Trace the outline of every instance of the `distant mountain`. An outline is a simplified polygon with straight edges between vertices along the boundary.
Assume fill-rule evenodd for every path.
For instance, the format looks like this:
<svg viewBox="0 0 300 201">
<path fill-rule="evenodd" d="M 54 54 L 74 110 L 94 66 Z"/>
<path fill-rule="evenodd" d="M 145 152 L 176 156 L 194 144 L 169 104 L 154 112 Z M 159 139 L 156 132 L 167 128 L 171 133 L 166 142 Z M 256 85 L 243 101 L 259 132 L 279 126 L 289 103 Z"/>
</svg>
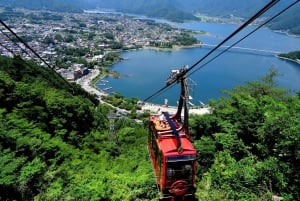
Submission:
<svg viewBox="0 0 300 201">
<path fill-rule="evenodd" d="M 29 9 L 37 10 L 44 9 L 52 11 L 65 12 L 83 12 L 82 8 L 80 6 L 82 2 L 79 0 L 63 0 L 65 1 L 57 0 L 8 0 L 0 0 L 0 5 L 10 7 L 21 7 Z"/>
<path fill-rule="evenodd" d="M 199 12 L 202 13 L 212 16 L 224 17 L 232 15 L 242 17 L 248 17 L 254 13 L 261 7 L 265 4 L 266 0 L 253 0 L 245 2 L 246 1 L 234 0 L 212 0 L 214 1 L 208 0 L 189 0 L 182 2 L 178 0 L 177 1 L 181 4 L 181 8 L 183 8 L 187 11 L 189 11 L 195 13 Z"/>
<path fill-rule="evenodd" d="M 195 12 L 205 13 L 206 14 L 212 16 L 222 17 L 235 16 L 246 18 L 250 17 L 269 2 L 269 0 L 252 0 L 247 2 L 238 0 L 215 0 L 211 1 L 207 0 L 187 0 L 186 3 L 182 3 L 182 8 Z M 267 26 L 274 30 L 282 30 L 292 34 L 300 35 L 300 2 L 280 16 L 269 23 Z M 266 17 L 272 16 L 295 1 L 293 0 L 285 0 L 280 2 L 264 15 Z"/>
<path fill-rule="evenodd" d="M 88 0 L 90 4 L 103 8 L 112 8 L 117 10 L 117 11 L 134 13 L 157 17 L 161 17 L 169 19 L 172 14 L 177 13 L 173 17 L 181 20 L 194 19 L 190 14 L 201 13 L 211 16 L 222 17 L 227 17 L 234 16 L 246 18 L 250 17 L 269 2 L 269 0 L 253 0 L 249 1 L 231 0 L 184 0 L 186 1 L 178 0 L 121 0 Z M 300 34 L 300 2 L 298 4 L 286 12 L 286 13 L 272 21 L 269 25 L 270 28 L 277 30 L 283 30 L 293 34 Z M 266 17 L 273 15 L 284 8 L 295 0 L 285 0 L 280 2 L 264 15 Z"/>
<path fill-rule="evenodd" d="M 298 3 L 298 5 L 293 8 L 288 11 L 290 12 L 285 13 L 280 17 L 276 19 L 269 24 L 269 27 L 274 30 L 281 30 L 286 31 L 291 34 L 295 34 L 300 35 L 300 3 Z"/>
<path fill-rule="evenodd" d="M 34 9 L 46 9 L 58 11 L 64 11 L 79 12 L 84 9 L 103 8 L 115 9 L 117 11 L 137 14 L 141 14 L 152 17 L 158 17 L 181 22 L 185 20 L 198 20 L 193 14 L 202 13 L 210 16 L 223 17 L 229 17 L 234 16 L 246 18 L 251 16 L 269 2 L 269 0 L 253 0 L 249 1 L 233 0 L 184 0 L 186 1 L 178 0 L 63 0 L 4 0 L 0 0 L 1 5 L 16 6 Z M 300 3 L 299 3 L 283 15 L 273 21 L 269 26 L 273 29 L 283 30 L 295 34 L 300 34 Z M 296 0 L 285 0 L 279 2 L 271 11 L 266 13 L 264 16 L 272 16 L 280 10 Z"/>
<path fill-rule="evenodd" d="M 158 17 L 167 19 L 173 21 L 177 21 L 181 22 L 185 20 L 200 20 L 194 16 L 192 12 L 186 11 L 180 7 L 177 1 L 171 0 L 150 0 L 152 1 L 146 0 L 123 0 L 125 1 L 113 0 L 108 1 L 106 0 L 90 0 L 89 3 L 94 2 L 97 7 L 106 8 L 112 8 L 117 11 L 130 13 L 141 14 L 152 17 Z"/>
<path fill-rule="evenodd" d="M 213 16 L 217 16 L 222 17 L 226 16 L 233 15 L 241 17 L 248 17 L 254 14 L 257 10 L 261 8 L 269 2 L 269 0 L 253 0 L 249 1 L 233 0 L 187 0 L 184 1 L 180 0 L 121 0 L 85 0 L 89 3 L 100 7 L 107 8 L 113 8 L 117 10 L 127 10 L 133 12 L 140 12 L 144 13 L 144 11 L 150 12 L 154 12 L 161 8 L 178 9 L 188 13 L 192 13 L 194 14 L 198 12 L 204 13 Z M 273 8 L 276 11 L 294 0 L 286 0 L 279 3 L 281 6 Z M 144 9 L 147 8 L 148 10 Z"/>
</svg>

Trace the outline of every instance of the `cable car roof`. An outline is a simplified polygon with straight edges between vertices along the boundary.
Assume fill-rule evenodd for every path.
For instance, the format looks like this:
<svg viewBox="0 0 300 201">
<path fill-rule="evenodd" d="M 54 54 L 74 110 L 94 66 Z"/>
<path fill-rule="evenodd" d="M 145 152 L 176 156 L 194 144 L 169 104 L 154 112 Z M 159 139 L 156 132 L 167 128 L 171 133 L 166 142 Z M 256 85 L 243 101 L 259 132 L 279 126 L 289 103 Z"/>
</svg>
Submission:
<svg viewBox="0 0 300 201">
<path fill-rule="evenodd" d="M 158 142 L 159 146 L 162 151 L 163 155 L 167 156 L 170 155 L 177 155 L 179 154 L 177 149 L 177 143 L 175 138 L 165 138 L 162 140 L 158 140 Z M 179 155 L 193 154 L 196 154 L 196 150 L 194 148 L 192 144 L 189 140 L 188 138 L 184 137 L 185 138 L 181 138 L 181 147 L 183 148 L 183 152 Z"/>
</svg>

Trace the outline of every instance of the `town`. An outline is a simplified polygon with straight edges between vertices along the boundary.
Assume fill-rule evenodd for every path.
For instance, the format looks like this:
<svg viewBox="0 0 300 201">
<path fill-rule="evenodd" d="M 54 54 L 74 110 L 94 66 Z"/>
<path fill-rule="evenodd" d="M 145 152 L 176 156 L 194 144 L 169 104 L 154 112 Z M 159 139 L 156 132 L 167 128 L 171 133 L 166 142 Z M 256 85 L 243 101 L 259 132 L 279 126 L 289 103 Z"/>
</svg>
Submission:
<svg viewBox="0 0 300 201">
<path fill-rule="evenodd" d="M 120 60 L 118 52 L 125 50 L 144 48 L 170 48 L 186 46 L 201 45 L 200 41 L 195 38 L 192 31 L 175 28 L 168 24 L 164 23 L 156 23 L 155 21 L 147 19 L 139 19 L 135 17 L 126 16 L 122 14 L 115 14 L 88 12 L 80 13 L 62 13 L 46 11 L 36 11 L 21 9 L 7 10 L 3 8 L 0 14 L 4 22 L 49 64 L 65 78 L 69 81 L 74 81 L 84 75 L 88 74 L 90 69 L 106 67 Z M 6 29 L 2 26 L 0 37 L 0 51 L 1 55 L 10 56 L 19 55 L 23 58 L 37 62 L 41 65 L 46 65 L 38 59 L 20 42 Z"/>
</svg>

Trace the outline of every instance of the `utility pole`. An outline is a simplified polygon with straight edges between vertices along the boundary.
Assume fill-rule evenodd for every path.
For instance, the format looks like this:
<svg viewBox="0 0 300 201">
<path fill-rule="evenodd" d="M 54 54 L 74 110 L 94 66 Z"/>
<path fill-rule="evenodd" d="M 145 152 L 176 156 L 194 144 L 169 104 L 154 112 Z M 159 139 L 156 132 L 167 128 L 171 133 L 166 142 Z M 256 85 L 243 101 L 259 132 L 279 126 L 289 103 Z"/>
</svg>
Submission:
<svg viewBox="0 0 300 201">
<path fill-rule="evenodd" d="M 112 141 L 116 143 L 117 141 L 117 137 L 115 133 L 114 122 L 117 117 L 116 113 L 115 113 L 111 110 L 107 117 L 109 118 L 110 122 L 109 136 L 108 137 L 109 141 Z"/>
</svg>

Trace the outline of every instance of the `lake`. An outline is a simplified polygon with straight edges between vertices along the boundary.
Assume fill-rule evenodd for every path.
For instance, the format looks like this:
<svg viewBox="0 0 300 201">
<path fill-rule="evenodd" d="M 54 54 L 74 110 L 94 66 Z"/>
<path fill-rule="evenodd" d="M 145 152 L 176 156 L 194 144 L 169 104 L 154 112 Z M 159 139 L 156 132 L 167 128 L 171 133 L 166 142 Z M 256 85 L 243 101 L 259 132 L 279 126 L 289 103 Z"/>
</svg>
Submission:
<svg viewBox="0 0 300 201">
<path fill-rule="evenodd" d="M 239 49 L 234 49 L 225 53 L 205 66 L 200 66 L 222 51 L 217 51 L 193 69 L 192 72 L 198 68 L 200 68 L 190 76 L 193 82 L 191 94 L 193 98 L 192 102 L 197 106 L 200 101 L 207 103 L 209 99 L 216 99 L 223 95 L 222 90 L 229 90 L 236 86 L 243 85 L 248 81 L 257 80 L 265 75 L 273 67 L 277 69 L 282 75 L 276 78 L 279 86 L 291 89 L 296 91 L 300 91 L 300 65 L 295 63 L 277 58 L 274 54 L 255 51 L 247 51 Z M 127 59 L 112 66 L 111 69 L 120 73 L 125 76 L 119 79 L 109 78 L 104 78 L 108 81 L 104 86 L 102 81 L 97 82 L 97 86 L 102 89 L 110 87 L 112 88 L 106 92 L 117 92 L 129 98 L 134 97 L 143 100 L 151 95 L 158 90 L 165 86 L 165 81 L 169 76 L 172 69 L 178 69 L 186 65 L 191 66 L 210 51 L 210 47 L 201 47 L 167 51 L 160 51 L 147 49 L 124 52 L 120 56 Z M 286 52 L 300 50 L 300 38 L 292 37 L 263 28 L 259 30 L 236 46 L 240 47 L 265 50 L 277 52 Z M 238 25 L 226 24 L 210 23 L 188 22 L 190 23 L 172 24 L 178 27 L 193 30 L 204 30 L 210 34 L 207 36 L 202 35 L 196 37 L 204 43 L 214 45 L 218 44 L 238 27 Z M 154 103 L 163 104 L 165 99 L 168 99 L 170 105 L 175 105 L 179 96 L 180 89 L 178 85 L 149 101 Z M 253 26 L 249 26 L 238 36 L 224 44 L 229 46 L 255 28 Z"/>
</svg>

